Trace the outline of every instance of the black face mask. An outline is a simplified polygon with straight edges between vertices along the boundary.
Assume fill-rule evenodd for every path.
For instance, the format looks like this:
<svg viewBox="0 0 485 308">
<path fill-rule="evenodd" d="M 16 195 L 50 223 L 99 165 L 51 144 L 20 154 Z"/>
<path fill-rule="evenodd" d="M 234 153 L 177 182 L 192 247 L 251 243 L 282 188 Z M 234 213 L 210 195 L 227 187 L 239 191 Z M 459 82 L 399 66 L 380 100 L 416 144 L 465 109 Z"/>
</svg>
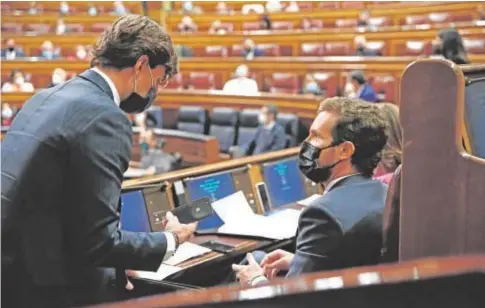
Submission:
<svg viewBox="0 0 485 308">
<path fill-rule="evenodd" d="M 8 47 L 7 49 L 11 52 L 13 52 L 15 49 L 15 47 Z"/>
<path fill-rule="evenodd" d="M 156 97 L 156 88 L 153 84 L 153 76 L 150 67 L 148 67 L 150 72 L 151 80 L 151 86 L 146 97 L 143 97 L 136 93 L 136 77 L 134 77 L 134 91 L 130 95 L 130 96 L 120 102 L 120 108 L 124 111 L 128 113 L 139 113 L 144 111 L 149 108 L 152 104 Z"/>
<path fill-rule="evenodd" d="M 304 141 L 301 146 L 299 157 L 299 168 L 302 173 L 310 180 L 316 183 L 320 183 L 325 182 L 330 178 L 332 170 L 341 160 L 329 166 L 322 167 L 318 167 L 317 161 L 319 157 L 322 150 L 336 146 L 337 144 L 332 143 L 332 144 L 324 148 L 318 148 L 305 141 Z"/>
</svg>

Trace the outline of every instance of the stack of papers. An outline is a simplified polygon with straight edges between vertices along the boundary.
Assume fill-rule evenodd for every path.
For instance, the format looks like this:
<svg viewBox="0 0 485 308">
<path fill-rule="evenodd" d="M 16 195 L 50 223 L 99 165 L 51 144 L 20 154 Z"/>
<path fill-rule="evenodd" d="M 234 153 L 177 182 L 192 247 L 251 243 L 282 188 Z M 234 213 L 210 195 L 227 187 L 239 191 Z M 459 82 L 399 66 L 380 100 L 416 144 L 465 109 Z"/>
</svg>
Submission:
<svg viewBox="0 0 485 308">
<path fill-rule="evenodd" d="M 184 268 L 175 266 L 185 261 L 205 254 L 212 251 L 209 249 L 189 242 L 185 242 L 180 246 L 172 257 L 163 262 L 156 272 L 144 271 L 130 271 L 134 277 L 152 280 L 161 281 L 173 274 L 183 270 Z"/>
<path fill-rule="evenodd" d="M 218 232 L 222 234 L 258 237 L 278 240 L 287 239 L 295 236 L 297 231 L 298 221 L 301 211 L 294 209 L 286 209 L 278 212 L 270 216 L 264 216 L 256 214 L 253 212 L 243 193 L 241 191 L 227 197 L 214 202 L 212 205 L 215 211 L 224 222 L 223 226 L 219 228 Z"/>
</svg>

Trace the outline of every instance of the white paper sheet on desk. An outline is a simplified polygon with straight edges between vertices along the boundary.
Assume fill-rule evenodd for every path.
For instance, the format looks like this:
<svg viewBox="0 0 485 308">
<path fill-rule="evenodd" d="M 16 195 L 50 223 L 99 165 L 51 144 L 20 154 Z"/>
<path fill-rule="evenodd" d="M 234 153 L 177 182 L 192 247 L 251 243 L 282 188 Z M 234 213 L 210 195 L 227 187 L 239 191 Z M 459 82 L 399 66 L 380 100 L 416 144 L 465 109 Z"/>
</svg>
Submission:
<svg viewBox="0 0 485 308">
<path fill-rule="evenodd" d="M 293 237 L 296 232 L 300 210 L 290 209 L 283 210 L 270 216 L 263 216 L 255 214 L 252 210 L 247 200 L 242 192 L 238 192 L 234 194 L 217 201 L 212 204 L 214 210 L 221 218 L 224 222 L 223 226 L 219 228 L 219 233 L 224 234 L 228 234 L 259 237 L 273 239 L 284 239 Z"/>
<path fill-rule="evenodd" d="M 322 196 L 323 195 L 317 194 L 315 194 L 311 196 L 302 200 L 295 202 L 298 204 L 303 206 L 308 207 L 313 201 Z"/>
<path fill-rule="evenodd" d="M 243 217 L 248 216 L 255 215 L 242 191 L 237 192 L 224 198 L 218 200 L 212 203 L 212 207 L 219 217 L 226 223 L 233 220 L 238 220 Z"/>
<path fill-rule="evenodd" d="M 162 263 L 174 266 L 183 262 L 190 259 L 203 255 L 212 251 L 212 250 L 202 246 L 188 242 L 181 244 L 173 256 L 167 260 Z"/>
<path fill-rule="evenodd" d="M 145 176 L 149 174 L 149 173 L 146 169 L 136 168 L 129 167 L 125 172 L 124 175 L 124 177 L 128 177 L 132 178 Z"/>
<path fill-rule="evenodd" d="M 159 268 L 156 272 L 144 271 L 130 271 L 131 274 L 136 277 L 144 279 L 159 281 L 161 281 L 173 274 L 183 270 L 183 268 L 175 266 L 168 265 L 162 263 Z"/>
</svg>

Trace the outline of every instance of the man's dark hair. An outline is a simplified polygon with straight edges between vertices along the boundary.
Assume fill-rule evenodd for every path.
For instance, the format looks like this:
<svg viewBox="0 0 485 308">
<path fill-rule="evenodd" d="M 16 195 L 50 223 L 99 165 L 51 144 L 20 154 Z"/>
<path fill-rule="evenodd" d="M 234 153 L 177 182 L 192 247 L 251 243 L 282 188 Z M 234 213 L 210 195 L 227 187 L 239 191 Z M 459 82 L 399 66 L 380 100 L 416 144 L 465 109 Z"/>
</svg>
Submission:
<svg viewBox="0 0 485 308">
<path fill-rule="evenodd" d="M 463 40 L 459 32 L 455 29 L 443 29 L 438 33 L 438 37 L 442 40 L 442 45 L 439 51 L 445 58 L 454 62 L 457 64 L 465 64 L 469 63 L 467 53 L 463 43 Z"/>
<path fill-rule="evenodd" d="M 269 104 L 264 106 L 268 111 L 269 114 L 273 115 L 273 116 L 275 120 L 278 112 L 278 111 L 277 107 L 274 105 Z"/>
<path fill-rule="evenodd" d="M 332 134 L 334 144 L 339 144 L 346 141 L 352 142 L 355 147 L 355 151 L 351 158 L 351 162 L 362 175 L 366 177 L 372 177 L 374 170 L 381 159 L 383 149 L 387 142 L 388 137 L 387 132 L 387 125 L 380 108 L 373 104 L 357 99 L 352 99 L 340 97 L 335 97 L 327 99 L 320 103 L 318 112 L 326 111 L 337 114 L 339 119 L 333 129 Z"/>
<path fill-rule="evenodd" d="M 172 41 L 166 30 L 154 21 L 145 16 L 129 14 L 117 19 L 98 39 L 92 50 L 92 54 L 91 67 L 98 65 L 106 67 L 112 67 L 118 69 L 122 69 L 134 66 L 139 58 L 144 55 L 148 56 L 149 60 L 149 64 L 151 68 L 161 65 L 165 66 L 167 78 L 177 74 L 178 70 L 178 60 L 173 47 Z"/>
<path fill-rule="evenodd" d="M 352 71 L 350 75 L 351 79 L 355 81 L 360 85 L 362 85 L 366 83 L 366 79 L 364 73 L 360 71 Z"/>
</svg>

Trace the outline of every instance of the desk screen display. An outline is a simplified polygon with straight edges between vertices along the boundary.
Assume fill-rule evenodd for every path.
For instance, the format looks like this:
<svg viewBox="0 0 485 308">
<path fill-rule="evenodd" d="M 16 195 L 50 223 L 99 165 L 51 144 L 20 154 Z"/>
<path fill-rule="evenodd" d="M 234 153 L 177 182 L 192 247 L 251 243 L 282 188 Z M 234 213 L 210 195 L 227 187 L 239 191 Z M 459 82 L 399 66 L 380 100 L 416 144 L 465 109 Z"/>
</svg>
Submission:
<svg viewBox="0 0 485 308">
<path fill-rule="evenodd" d="M 120 229 L 128 231 L 137 232 L 151 232 L 150 224 L 145 202 L 144 196 L 142 190 L 136 190 L 138 191 L 127 192 L 121 194 L 121 216 Z"/>
<path fill-rule="evenodd" d="M 263 166 L 264 180 L 267 186 L 269 195 L 272 203 L 273 208 L 275 208 L 301 200 L 306 197 L 306 193 L 303 180 L 299 169 L 297 160 L 294 159 L 267 164 Z"/>
<path fill-rule="evenodd" d="M 231 173 L 223 173 L 221 174 L 213 175 L 195 179 L 187 180 L 186 183 L 190 201 L 194 201 L 203 197 L 210 197 L 212 201 L 215 201 L 228 196 L 234 194 L 235 190 Z M 220 217 L 214 212 L 214 214 L 199 221 L 198 226 L 198 230 L 217 228 L 223 225 L 224 223 Z"/>
</svg>

